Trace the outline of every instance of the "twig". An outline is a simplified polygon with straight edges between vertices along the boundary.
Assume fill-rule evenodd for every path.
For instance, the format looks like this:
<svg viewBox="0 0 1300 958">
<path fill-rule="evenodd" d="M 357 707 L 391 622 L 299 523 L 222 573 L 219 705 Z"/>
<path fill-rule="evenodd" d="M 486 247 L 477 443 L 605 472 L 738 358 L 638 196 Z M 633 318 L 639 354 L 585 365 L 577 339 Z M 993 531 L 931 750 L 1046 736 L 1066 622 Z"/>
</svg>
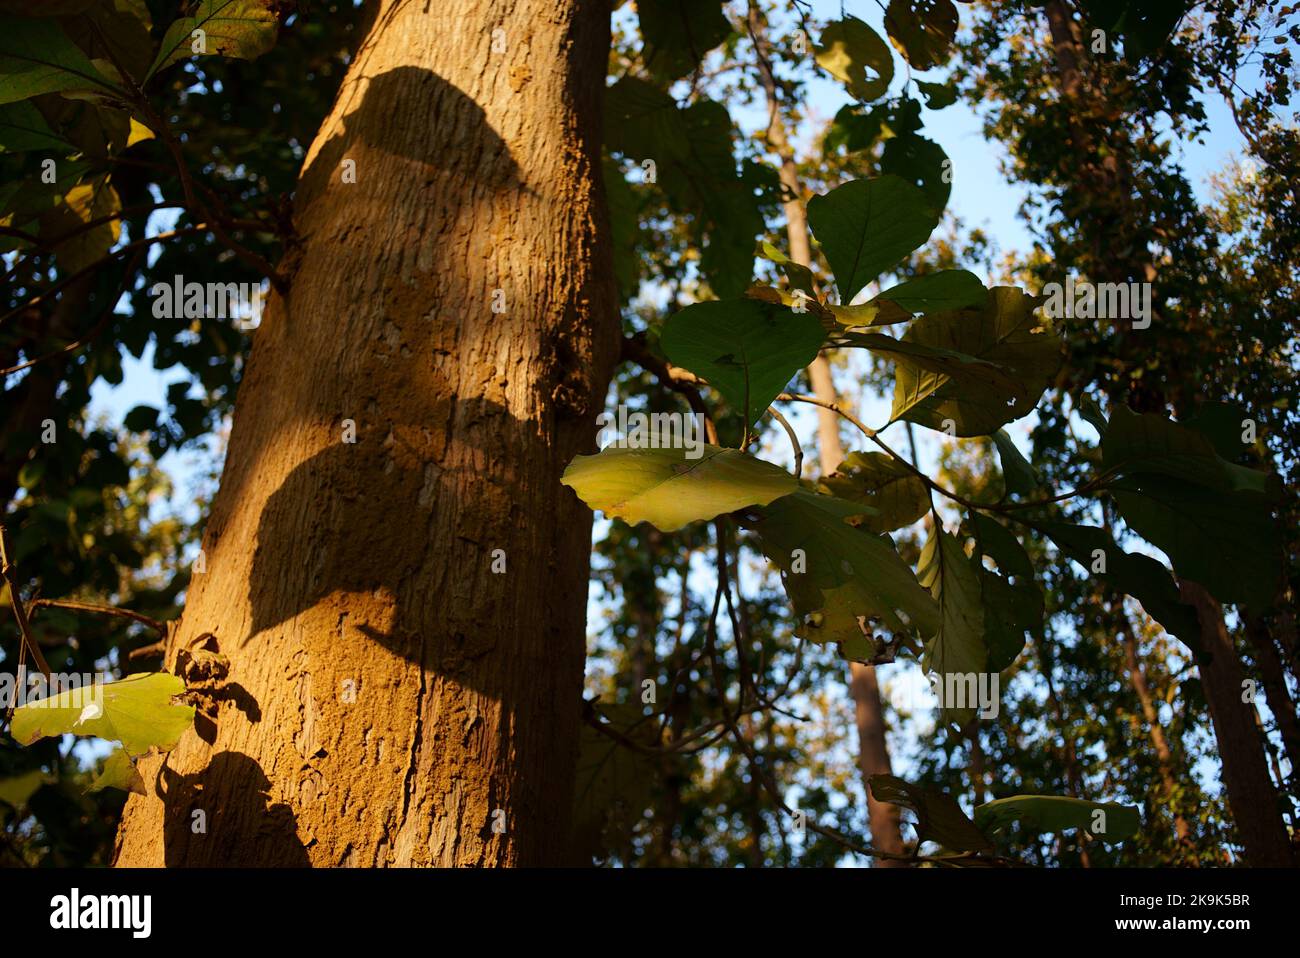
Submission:
<svg viewBox="0 0 1300 958">
<path fill-rule="evenodd" d="M 10 561 L 7 534 L 4 526 L 0 524 L 0 572 L 8 586 L 14 614 L 20 633 L 22 642 L 45 677 L 47 681 L 51 678 L 51 670 L 31 633 L 29 621 L 21 597 L 17 581 L 16 569 Z"/>
<path fill-rule="evenodd" d="M 30 604 L 31 609 L 46 607 L 58 608 L 129 619 L 141 623 L 158 632 L 165 633 L 166 629 L 166 623 L 134 611 L 111 606 L 105 606 L 70 600 L 38 599 Z"/>
</svg>

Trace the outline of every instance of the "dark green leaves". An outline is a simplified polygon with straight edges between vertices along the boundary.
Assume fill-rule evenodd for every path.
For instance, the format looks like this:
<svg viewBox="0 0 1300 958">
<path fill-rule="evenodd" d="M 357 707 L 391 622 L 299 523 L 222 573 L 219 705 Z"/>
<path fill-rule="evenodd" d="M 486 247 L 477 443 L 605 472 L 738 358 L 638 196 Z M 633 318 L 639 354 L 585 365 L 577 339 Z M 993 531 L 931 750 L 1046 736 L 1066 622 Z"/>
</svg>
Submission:
<svg viewBox="0 0 1300 958">
<path fill-rule="evenodd" d="M 932 788 L 910 783 L 891 775 L 872 775 L 869 782 L 872 796 L 878 800 L 908 808 L 918 817 L 916 827 L 919 842 L 932 841 L 953 852 L 991 852 L 994 848 L 990 837 L 1007 831 L 1013 823 L 1029 834 L 1079 829 L 1104 841 L 1118 841 L 1134 835 L 1140 827 L 1140 814 L 1136 807 L 1056 796 L 1018 795 L 995 800 L 976 807 L 973 822 L 951 796 Z"/>
<path fill-rule="evenodd" d="M 991 289 L 984 309 L 939 313 L 915 320 L 902 339 L 906 342 L 971 357 L 997 366 L 1007 377 L 1002 384 L 977 385 L 919 365 L 900 363 L 897 371 L 892 415 L 960 436 L 990 435 L 1001 426 L 1030 412 L 1061 363 L 1061 342 L 1048 325 L 1034 314 L 1037 301 L 1012 286 Z"/>
<path fill-rule="evenodd" d="M 662 82 L 670 82 L 686 75 L 696 68 L 707 52 L 727 38 L 733 30 L 723 14 L 719 0 L 637 0 L 637 8 L 644 45 L 643 60 L 649 72 Z"/>
<path fill-rule="evenodd" d="M 708 380 L 751 424 L 758 419 L 795 374 L 815 358 L 826 334 L 813 312 L 800 313 L 776 304 L 750 299 L 697 303 L 676 313 L 665 324 L 659 343 L 671 362 Z"/>
<path fill-rule="evenodd" d="M 842 304 L 848 304 L 861 289 L 927 241 L 939 218 L 924 194 L 916 187 L 895 176 L 887 176 L 851 181 L 823 195 L 814 197 L 808 204 L 809 222 L 833 271 Z"/>
<path fill-rule="evenodd" d="M 70 39 L 56 20 L 0 16 L 0 104 L 18 102 L 44 93 L 89 90 L 111 93 L 117 92 L 117 88 Z"/>
<path fill-rule="evenodd" d="M 918 842 L 933 841 L 945 848 L 957 852 L 991 852 L 994 847 L 987 837 L 963 811 L 954 799 L 945 793 L 909 783 L 892 775 L 871 775 L 869 782 L 871 794 L 876 800 L 898 805 L 911 810 L 917 817 L 916 827 Z"/>
<path fill-rule="evenodd" d="M 1118 477 L 1107 484 L 1128 526 L 1168 554 L 1179 577 L 1192 579 L 1206 587 L 1220 602 L 1245 603 L 1260 611 L 1272 605 L 1281 579 L 1281 535 L 1273 516 L 1273 504 L 1279 490 L 1277 477 L 1228 462 L 1219 455 L 1213 442 L 1202 433 L 1154 414 L 1137 415 L 1124 407 L 1116 407 L 1102 441 L 1103 467 L 1107 474 Z"/>
<path fill-rule="evenodd" d="M 849 92 L 863 102 L 875 100 L 886 92 L 893 77 L 893 61 L 888 46 L 875 30 L 856 17 L 848 16 L 842 20 L 831 23 L 826 27 L 816 48 L 816 63 L 847 85 Z"/>
<path fill-rule="evenodd" d="M 1032 466 L 1019 450 L 1004 429 L 999 429 L 993 435 L 993 440 L 997 448 L 1008 493 L 1024 496 L 1031 493 L 1039 486 L 1039 479 Z"/>
<path fill-rule="evenodd" d="M 886 30 L 891 40 L 915 69 L 924 70 L 940 65 L 946 61 L 958 27 L 958 13 L 951 0 L 890 0 L 885 17 Z"/>
<path fill-rule="evenodd" d="M 921 665 L 924 672 L 937 674 L 944 688 L 950 687 L 946 676 L 976 676 L 989 672 L 980 580 L 960 541 L 936 526 L 923 548 L 918 565 L 918 580 L 937 600 L 941 613 L 941 625 L 934 637 L 926 646 Z M 972 704 L 954 708 L 952 703 L 944 703 L 942 710 L 945 720 L 961 725 L 970 720 L 976 711 Z"/>
<path fill-rule="evenodd" d="M 1117 841 L 1133 836 L 1141 826 L 1139 808 L 1113 803 L 1101 803 L 1060 796 L 1021 795 L 992 801 L 976 808 L 974 813 L 975 823 L 984 833 L 992 835 L 1004 831 L 1012 824 L 1016 824 L 1024 831 L 1031 834 L 1078 829 L 1104 841 Z"/>
<path fill-rule="evenodd" d="M 944 150 L 935 142 L 912 133 L 903 133 L 887 140 L 880 161 L 881 173 L 898 176 L 921 190 L 937 217 L 945 209 L 951 190 L 951 165 Z"/>
<path fill-rule="evenodd" d="M 846 520 L 871 511 L 870 507 L 801 491 L 755 510 L 761 518 L 751 524 L 762 540 L 763 551 L 782 569 L 782 578 L 797 613 L 805 619 L 801 634 L 820 641 L 842 641 L 861 636 L 870 624 L 880 621 L 896 632 L 918 631 L 924 635 L 933 635 L 939 624 L 938 608 L 897 553 L 890 539 L 854 527 Z"/>
<path fill-rule="evenodd" d="M 776 466 L 734 450 L 703 444 L 699 458 L 688 458 L 686 449 L 664 448 L 606 448 L 596 455 L 577 456 L 566 469 L 562 479 L 589 507 L 634 524 L 645 520 L 663 531 L 673 531 L 693 521 L 709 519 L 747 506 L 762 505 L 796 490 L 798 485 L 793 476 Z"/>
<path fill-rule="evenodd" d="M 885 290 L 876 296 L 873 301 L 888 301 L 894 303 L 910 314 L 920 313 L 925 314 L 983 306 L 988 296 L 988 290 L 976 275 L 966 270 L 945 270 L 919 276 Z"/>
<path fill-rule="evenodd" d="M 851 452 L 830 476 L 826 477 L 821 484 L 830 494 L 842 499 L 871 507 L 875 512 L 849 520 L 853 524 L 877 533 L 890 531 L 913 523 L 928 511 L 930 504 L 927 484 L 912 469 L 883 453 Z"/>
<path fill-rule="evenodd" d="M 273 0 L 200 0 L 193 16 L 178 19 L 168 27 L 156 56 L 146 75 L 146 80 L 161 70 L 179 61 L 195 55 L 219 55 L 251 60 L 267 52 L 274 46 L 278 25 L 275 9 L 277 5 Z M 202 31 L 200 38 L 194 37 L 195 31 Z"/>
<path fill-rule="evenodd" d="M 701 267 L 713 290 L 720 296 L 739 296 L 752 280 L 755 239 L 764 229 L 762 206 L 764 192 L 775 183 L 767 168 L 747 160 L 738 173 L 733 153 L 732 124 L 724 106 L 703 98 L 681 110 L 669 95 L 648 82 L 627 75 L 606 90 L 605 109 L 606 144 L 608 149 L 641 163 L 651 161 L 654 165 L 656 187 L 662 190 L 673 212 L 688 218 L 701 250 Z"/>
<path fill-rule="evenodd" d="M 1178 588 L 1167 570 L 1160 562 L 1146 555 L 1125 553 L 1104 529 L 1086 525 L 1035 521 L 1034 526 L 1052 539 L 1065 555 L 1076 562 L 1091 574 L 1138 600 L 1146 612 L 1169 632 L 1195 652 L 1201 649 L 1199 626 L 1195 610 L 1181 600 Z"/>
</svg>

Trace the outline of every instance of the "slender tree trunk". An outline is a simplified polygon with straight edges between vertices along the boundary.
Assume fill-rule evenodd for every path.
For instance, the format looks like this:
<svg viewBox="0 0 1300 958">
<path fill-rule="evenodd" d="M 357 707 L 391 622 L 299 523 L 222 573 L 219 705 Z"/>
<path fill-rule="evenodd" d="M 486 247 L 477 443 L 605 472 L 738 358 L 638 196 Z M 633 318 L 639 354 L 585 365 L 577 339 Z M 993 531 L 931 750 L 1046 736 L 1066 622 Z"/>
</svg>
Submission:
<svg viewBox="0 0 1300 958">
<path fill-rule="evenodd" d="M 581 688 L 590 514 L 557 480 L 572 455 L 594 449 L 595 420 L 617 353 L 617 316 L 598 175 L 599 105 L 609 45 L 608 6 L 601 0 L 446 0 L 430 5 L 384 0 L 307 158 L 295 202 L 300 243 L 287 259 L 290 293 L 271 297 L 240 391 L 229 452 L 204 542 L 206 571 L 196 576 L 167 657 L 172 666 L 201 638 L 229 658 L 229 677 L 197 702 L 209 715 L 165 759 L 142 762 L 147 794 L 129 801 L 118 838 L 118 865 L 529 865 L 563 861 L 572 797 Z"/>
<path fill-rule="evenodd" d="M 1201 625 L 1201 642 L 1210 659 L 1197 663 L 1222 761 L 1222 776 L 1232 814 L 1250 865 L 1274 867 L 1294 865 L 1290 843 L 1282 821 L 1277 794 L 1270 779 L 1254 714 L 1254 707 L 1242 701 L 1244 673 L 1224 623 L 1222 611 L 1217 602 L 1201 587 L 1189 582 L 1182 582 L 1182 598 L 1196 608 Z"/>
<path fill-rule="evenodd" d="M 1247 634 L 1256 650 L 1267 702 L 1276 720 L 1286 755 L 1291 767 L 1291 781 L 1300 780 L 1300 722 L 1297 718 L 1296 706 L 1287 686 L 1285 670 L 1268 624 L 1260 616 L 1243 616 Z"/>
<path fill-rule="evenodd" d="M 1148 735 L 1155 750 L 1163 794 L 1161 799 L 1167 803 L 1177 787 L 1173 769 L 1174 765 L 1172 752 L 1159 721 L 1159 717 L 1138 652 L 1136 635 L 1130 631 L 1120 635 L 1124 646 L 1127 669 L 1148 729 Z M 1176 837 L 1180 844 L 1190 845 L 1190 824 L 1179 810 L 1173 810 Z"/>
<path fill-rule="evenodd" d="M 904 851 L 900 828 L 900 809 L 895 805 L 876 801 L 870 794 L 869 779 L 874 774 L 892 774 L 882 702 L 874 666 L 850 662 L 850 692 L 855 704 L 855 718 L 859 739 L 859 764 L 868 798 L 869 827 L 874 848 L 899 855 Z M 793 151 L 780 115 L 778 90 L 769 57 L 765 20 L 755 2 L 749 4 L 749 26 L 758 57 L 760 79 L 766 94 L 769 117 L 766 139 L 781 161 L 779 176 L 786 199 L 783 203 L 791 261 L 810 268 L 812 259 L 807 218 Z M 822 476 L 831 475 L 844 458 L 838 414 L 821 406 L 817 407 L 819 460 Z M 838 402 L 831 369 L 826 354 L 819 354 L 807 368 L 814 396 L 824 402 Z M 875 867 L 907 867 L 904 860 L 878 859 Z"/>
</svg>

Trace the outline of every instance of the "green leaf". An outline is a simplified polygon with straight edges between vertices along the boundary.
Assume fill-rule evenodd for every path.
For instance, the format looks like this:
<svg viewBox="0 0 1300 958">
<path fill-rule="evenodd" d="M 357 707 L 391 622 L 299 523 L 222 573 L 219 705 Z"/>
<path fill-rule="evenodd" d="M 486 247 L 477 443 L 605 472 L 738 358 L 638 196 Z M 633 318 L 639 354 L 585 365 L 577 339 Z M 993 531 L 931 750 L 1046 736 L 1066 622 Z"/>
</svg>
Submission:
<svg viewBox="0 0 1300 958">
<path fill-rule="evenodd" d="M 602 171 L 611 223 L 611 243 L 613 248 L 615 273 L 618 283 L 621 300 L 626 302 L 638 292 L 641 267 L 638 251 L 638 243 L 640 239 L 639 200 L 637 193 L 629 183 L 618 163 L 606 155 L 602 159 Z"/>
<path fill-rule="evenodd" d="M 872 511 L 871 507 L 801 490 L 755 510 L 759 518 L 748 523 L 760 537 L 762 550 L 782 570 L 782 579 L 797 614 L 805 619 L 798 633 L 818 641 L 842 641 L 861 636 L 865 630 L 858 620 L 883 622 L 897 634 L 917 630 L 923 635 L 933 635 L 938 626 L 938 608 L 897 553 L 891 540 L 855 527 L 846 520 Z"/>
<path fill-rule="evenodd" d="M 898 176 L 921 190 L 937 217 L 941 215 L 947 204 L 951 191 L 951 168 L 946 153 L 937 143 L 913 133 L 903 133 L 887 140 L 880 161 L 880 173 Z"/>
<path fill-rule="evenodd" d="M 1201 432 L 1153 413 L 1137 414 L 1123 405 L 1113 408 L 1108 430 L 1102 440 L 1102 468 L 1107 474 L 1121 476 L 1144 474 L 1159 474 L 1223 492 L 1251 492 L 1261 494 L 1279 494 L 1281 490 L 1275 476 L 1229 462 L 1219 455 L 1212 440 Z"/>
<path fill-rule="evenodd" d="M 927 314 L 983 306 L 988 297 L 988 290 L 975 274 L 965 270 L 945 270 L 923 275 L 894 286 L 878 294 L 871 302 L 889 301 L 896 304 L 909 314 Z"/>
<path fill-rule="evenodd" d="M 909 382 L 916 382 L 915 392 L 909 395 L 922 399 L 934 392 L 940 385 L 949 384 L 974 391 L 981 390 L 999 395 L 1015 395 L 1023 389 L 1017 378 L 1001 366 L 958 351 L 895 338 L 883 334 L 850 332 L 839 338 L 838 345 L 860 347 L 889 355 L 897 364 L 896 383 L 902 379 L 902 370 L 907 369 Z M 898 419 L 909 407 L 899 407 L 897 391 L 892 419 Z"/>
<path fill-rule="evenodd" d="M 923 672 L 938 674 L 943 688 L 949 688 L 948 675 L 975 676 L 989 672 L 989 656 L 986 641 L 980 581 L 976 570 L 957 538 L 946 533 L 936 525 L 922 551 L 918 564 L 918 582 L 936 598 L 941 614 L 940 628 L 925 649 L 921 663 Z M 962 726 L 976 714 L 975 707 L 952 708 L 945 704 L 942 709 L 944 721 Z"/>
<path fill-rule="evenodd" d="M 973 563 L 979 574 L 986 641 L 989 652 L 988 666 L 990 672 L 1001 672 L 1014 662 L 1026 644 L 1026 634 L 1042 635 L 1044 617 L 1044 601 L 1042 592 L 1035 580 L 1032 564 L 1023 546 L 1007 526 L 979 512 L 972 511 L 967 514 L 966 531 L 976 539 Z M 993 558 L 999 570 L 994 572 L 984 566 L 983 557 Z"/>
<path fill-rule="evenodd" d="M 172 698 L 186 691 L 184 682 L 173 674 L 160 672 L 132 675 L 116 682 L 74 689 L 16 708 L 13 714 L 10 733 L 19 744 L 28 745 L 40 738 L 63 734 L 95 736 L 111 741 L 119 741 L 130 755 L 143 754 L 153 747 L 166 751 L 174 748 L 183 733 L 192 723 L 195 710 L 192 706 L 172 704 Z"/>
<path fill-rule="evenodd" d="M 958 12 L 950 0 L 890 0 L 885 14 L 885 27 L 890 39 L 915 69 L 924 70 L 940 65 L 946 61 L 958 26 Z"/>
<path fill-rule="evenodd" d="M 1034 573 L 1031 561 L 1023 546 L 1007 526 L 988 516 L 972 510 L 967 515 L 967 520 L 980 552 L 992 558 L 1003 574 L 1032 581 Z"/>
<path fill-rule="evenodd" d="M 50 243 L 63 268 L 69 272 L 77 271 L 94 263 L 105 255 L 118 240 L 121 228 L 121 220 L 113 219 L 88 229 L 81 229 L 87 224 L 119 212 L 121 208 L 120 199 L 107 174 L 100 174 L 72 187 L 62 200 L 40 217 L 40 232 L 43 239 Z"/>
<path fill-rule="evenodd" d="M 154 44 L 151 34 L 152 22 L 146 0 L 102 0 L 80 16 L 71 16 L 62 21 L 68 35 L 94 62 L 119 63 L 135 80 L 142 80 L 154 54 Z"/>
<path fill-rule="evenodd" d="M 663 766 L 654 757 L 639 752 L 583 722 L 580 731 L 572 823 L 574 852 L 585 864 L 624 846 L 651 803 L 654 787 Z M 630 703 L 602 703 L 591 705 L 599 720 L 621 736 L 648 748 L 660 746 L 658 739 L 659 720 L 642 716 L 640 706 Z"/>
<path fill-rule="evenodd" d="M 1182 601 L 1178 587 L 1163 564 L 1149 556 L 1123 551 L 1106 530 L 1093 526 L 1041 521 L 1034 521 L 1033 526 L 1051 538 L 1066 556 L 1076 562 L 1086 571 L 1140 602 L 1144 610 L 1166 630 L 1198 654 L 1201 648 L 1199 622 L 1194 608 Z"/>
<path fill-rule="evenodd" d="M 945 420 L 951 420 L 955 436 L 990 435 L 1001 426 L 1030 412 L 1062 362 L 1062 343 L 1048 324 L 1034 315 L 1038 301 L 1014 287 L 994 287 L 983 309 L 941 313 L 917 319 L 902 337 L 905 342 L 958 352 L 999 366 L 1015 379 L 1017 386 L 1014 390 L 974 384 L 902 364 L 897 371 L 892 415 L 943 431 Z"/>
<path fill-rule="evenodd" d="M 1137 807 L 1111 803 L 1102 803 L 1067 797 L 1035 795 L 1019 795 L 992 801 L 977 807 L 974 812 L 975 824 L 986 834 L 995 834 L 1006 830 L 1013 822 L 1030 835 L 1077 828 L 1105 841 L 1118 841 L 1134 835 L 1140 827 L 1140 813 Z"/>
<path fill-rule="evenodd" d="M 797 489 L 797 479 L 778 467 L 735 450 L 703 444 L 701 458 L 689 459 L 686 449 L 655 449 L 607 448 L 594 455 L 576 456 L 561 478 L 592 509 L 601 509 L 608 517 L 619 517 L 630 523 L 648 522 L 663 531 L 674 531 L 693 521 L 705 520 L 746 507 L 766 504 Z"/>
<path fill-rule="evenodd" d="M 723 14 L 719 0 L 637 0 L 637 8 L 644 45 L 643 61 L 651 74 L 662 81 L 672 81 L 685 76 L 697 67 L 707 52 L 717 46 L 732 33 L 731 25 Z"/>
<path fill-rule="evenodd" d="M 1228 462 L 1235 462 L 1250 446 L 1243 438 L 1247 417 L 1237 405 L 1225 402 L 1209 401 L 1198 406 L 1194 415 L 1183 422 L 1184 426 L 1197 432 L 1210 441 L 1218 455 Z"/>
<path fill-rule="evenodd" d="M 156 56 L 145 77 L 146 81 L 158 72 L 179 61 L 197 55 L 218 55 L 251 60 L 269 51 L 275 44 L 278 25 L 275 0 L 200 0 L 193 16 L 179 18 L 168 27 Z M 203 31 L 203 49 L 199 53 L 194 50 L 196 29 Z"/>
<path fill-rule="evenodd" d="M 713 290 L 721 296 L 739 296 L 752 280 L 755 238 L 765 230 L 760 194 L 776 184 L 775 174 L 768 168 L 746 160 L 737 174 L 730 116 L 722 105 L 699 97 L 689 108 L 680 109 L 669 95 L 644 80 L 625 76 L 605 91 L 605 133 L 607 149 L 644 163 L 647 159 L 655 163 L 657 187 L 662 190 L 672 211 L 686 218 L 701 249 L 700 266 Z"/>
<path fill-rule="evenodd" d="M 53 779 L 42 769 L 35 769 L 16 776 L 0 779 L 0 800 L 16 809 L 21 808 L 42 785 L 47 784 Z"/>
<path fill-rule="evenodd" d="M 1013 494 L 1022 496 L 1029 495 L 1039 487 L 1039 479 L 1033 467 L 1020 451 L 1004 429 L 998 429 L 993 435 L 993 440 L 997 448 L 1007 491 Z"/>
<path fill-rule="evenodd" d="M 34 151 L 50 151 L 62 154 L 72 152 L 72 146 L 49 126 L 42 114 L 29 102 L 18 102 L 0 106 L 0 154 Z"/>
<path fill-rule="evenodd" d="M 1271 607 L 1282 583 L 1282 530 L 1274 517 L 1272 501 L 1262 494 L 1244 491 L 1225 492 L 1158 474 L 1141 474 L 1111 482 L 1108 487 L 1127 525 L 1169 556 L 1178 577 L 1201 583 L 1221 603 L 1243 603 L 1260 613 Z"/>
<path fill-rule="evenodd" d="M 907 782 L 892 775 L 870 775 L 869 784 L 871 794 L 876 800 L 901 806 L 912 811 L 917 817 L 916 828 L 919 842 L 932 841 L 949 850 L 959 852 L 991 852 L 994 846 L 951 796 L 941 792 Z"/>
<path fill-rule="evenodd" d="M 850 452 L 832 475 L 822 479 L 821 485 L 830 494 L 844 500 L 869 506 L 875 511 L 850 523 L 876 533 L 886 532 L 911 524 L 923 516 L 931 507 L 928 486 L 912 469 L 883 453 Z"/>
<path fill-rule="evenodd" d="M 808 216 L 812 229 L 832 268 L 842 304 L 847 304 L 869 283 L 925 243 L 938 222 L 939 217 L 921 190 L 896 176 L 886 176 L 850 181 L 823 195 L 815 196 L 808 202 Z"/>
<path fill-rule="evenodd" d="M 764 240 L 762 244 L 762 249 L 764 256 L 781 267 L 789 281 L 792 289 L 801 290 L 807 293 L 809 297 L 815 297 L 813 274 L 809 268 L 790 259 L 782 252 Z"/>
<path fill-rule="evenodd" d="M 956 87 L 950 84 L 943 84 L 917 80 L 917 86 L 926 99 L 926 105 L 929 109 L 938 110 L 951 105 L 956 102 L 958 95 Z"/>
<path fill-rule="evenodd" d="M 1271 606 L 1281 584 L 1282 552 L 1281 533 L 1273 517 L 1274 504 L 1282 495 L 1278 476 L 1234 464 L 1219 456 L 1213 441 L 1200 431 L 1155 414 L 1137 414 L 1122 406 L 1114 408 L 1102 444 L 1102 464 L 1105 474 L 1118 477 L 1107 484 L 1128 526 L 1168 554 L 1179 578 L 1189 578 L 1203 585 L 1222 603 L 1244 603 L 1261 611 Z"/>
<path fill-rule="evenodd" d="M 91 90 L 113 93 L 121 93 L 70 39 L 56 20 L 0 16 L 0 104 L 13 103 L 46 93 Z"/>
<path fill-rule="evenodd" d="M 97 773 L 86 791 L 90 793 L 101 791 L 106 788 L 114 788 L 143 795 L 146 791 L 143 778 L 125 750 L 119 747 L 114 749 L 105 760 L 102 769 Z"/>
<path fill-rule="evenodd" d="M 822 33 L 820 42 L 814 51 L 817 64 L 847 85 L 849 92 L 863 102 L 875 100 L 886 92 L 893 77 L 894 69 L 892 56 L 886 43 L 870 26 L 855 17 L 847 16 L 842 20 L 830 23 Z"/>
<path fill-rule="evenodd" d="M 802 313 L 769 302 L 747 299 L 699 303 L 687 307 L 667 319 L 659 343 L 670 362 L 704 378 L 753 424 L 798 372 L 814 360 L 826 336 L 820 320 L 811 311 Z"/>
</svg>

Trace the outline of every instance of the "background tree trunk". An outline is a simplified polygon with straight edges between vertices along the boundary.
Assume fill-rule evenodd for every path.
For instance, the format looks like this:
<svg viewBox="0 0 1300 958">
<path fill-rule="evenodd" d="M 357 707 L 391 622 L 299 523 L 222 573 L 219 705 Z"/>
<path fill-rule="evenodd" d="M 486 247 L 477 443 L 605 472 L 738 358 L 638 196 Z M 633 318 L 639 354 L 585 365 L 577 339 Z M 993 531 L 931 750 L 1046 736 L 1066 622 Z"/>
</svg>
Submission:
<svg viewBox="0 0 1300 958">
<path fill-rule="evenodd" d="M 201 638 L 230 659 L 229 677 L 199 699 L 200 717 L 174 753 L 141 763 L 148 794 L 129 801 L 117 842 L 118 865 L 516 865 L 560 862 L 568 839 L 581 690 L 591 513 L 557 480 L 572 455 L 594 449 L 595 424 L 617 353 L 618 322 L 598 169 L 600 100 L 609 46 L 609 10 L 604 0 L 447 0 L 430 5 L 383 1 L 307 158 L 296 198 L 299 243 L 284 262 L 291 292 L 270 299 L 240 391 L 229 453 L 204 542 L 207 571 L 194 577 L 182 623 L 169 642 L 168 666 L 181 666 Z"/>
<path fill-rule="evenodd" d="M 868 800 L 868 815 L 872 844 L 877 850 L 897 854 L 903 853 L 899 806 L 876 801 L 870 794 L 869 779 L 874 774 L 892 774 L 882 701 L 874 666 L 850 662 L 850 692 L 855 705 L 855 719 L 859 740 L 859 763 Z M 757 4 L 751 0 L 748 15 L 750 33 L 756 48 L 760 80 L 765 91 L 769 116 L 767 135 L 769 145 L 781 160 L 779 175 L 785 197 L 784 206 L 791 260 L 806 267 L 811 267 L 811 245 L 802 188 L 794 160 L 794 153 L 781 118 L 776 80 L 771 67 L 765 20 Z M 823 477 L 833 473 L 845 456 L 839 430 L 839 416 L 832 410 L 816 406 L 820 471 Z M 829 360 L 820 353 L 807 368 L 814 397 L 824 402 L 838 402 Z M 873 863 L 875 867 L 906 867 L 906 861 L 880 858 Z"/>
</svg>

